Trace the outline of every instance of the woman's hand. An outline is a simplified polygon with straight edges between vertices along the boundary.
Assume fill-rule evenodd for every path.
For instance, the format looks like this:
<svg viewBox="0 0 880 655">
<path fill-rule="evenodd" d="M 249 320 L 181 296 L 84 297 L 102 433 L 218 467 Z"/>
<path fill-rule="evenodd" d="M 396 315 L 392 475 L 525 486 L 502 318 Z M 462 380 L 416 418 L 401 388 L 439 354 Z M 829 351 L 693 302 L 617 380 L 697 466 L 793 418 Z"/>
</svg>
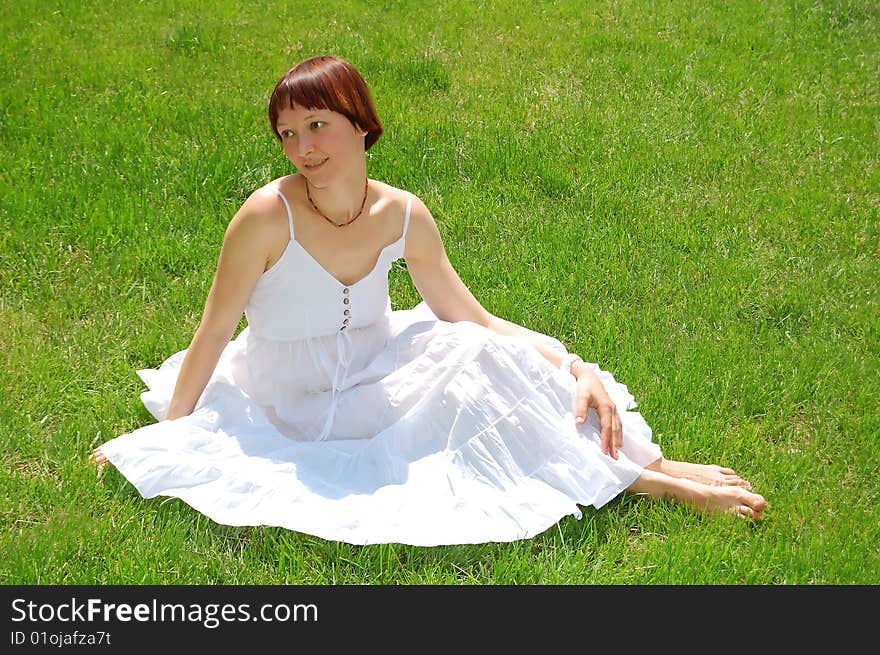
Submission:
<svg viewBox="0 0 880 655">
<path fill-rule="evenodd" d="M 578 362 L 570 368 L 577 381 L 577 389 L 575 413 L 575 421 L 579 426 L 585 422 L 589 407 L 596 409 L 599 418 L 601 430 L 601 450 L 615 459 L 619 458 L 616 450 L 623 445 L 622 423 L 615 406 L 600 380 L 591 367 L 582 362 Z"/>
</svg>

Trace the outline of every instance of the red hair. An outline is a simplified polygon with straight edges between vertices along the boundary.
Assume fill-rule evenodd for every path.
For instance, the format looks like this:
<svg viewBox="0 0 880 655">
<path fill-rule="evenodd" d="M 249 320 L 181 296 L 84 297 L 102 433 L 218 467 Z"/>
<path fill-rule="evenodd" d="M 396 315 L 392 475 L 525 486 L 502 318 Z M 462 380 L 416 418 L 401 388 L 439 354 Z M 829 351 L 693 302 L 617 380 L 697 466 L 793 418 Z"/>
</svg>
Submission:
<svg viewBox="0 0 880 655">
<path fill-rule="evenodd" d="M 367 131 L 365 138 L 365 150 L 369 149 L 383 133 L 383 128 L 375 109 L 368 87 L 356 69 L 344 59 L 330 56 L 318 56 L 300 62 L 281 77 L 273 90 L 269 103 L 269 120 L 275 137 L 281 140 L 277 125 L 279 114 L 285 106 L 291 108 L 295 105 L 308 109 L 324 109 L 343 114 L 355 127 Z"/>
</svg>

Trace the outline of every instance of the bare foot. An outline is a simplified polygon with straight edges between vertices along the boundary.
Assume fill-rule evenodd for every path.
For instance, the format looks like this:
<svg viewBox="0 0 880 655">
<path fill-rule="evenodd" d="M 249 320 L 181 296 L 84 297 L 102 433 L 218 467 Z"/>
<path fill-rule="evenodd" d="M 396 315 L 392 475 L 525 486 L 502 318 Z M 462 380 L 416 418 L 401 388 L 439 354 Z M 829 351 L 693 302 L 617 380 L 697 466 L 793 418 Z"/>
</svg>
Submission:
<svg viewBox="0 0 880 655">
<path fill-rule="evenodd" d="M 767 507 L 767 502 L 760 494 L 754 493 L 738 486 L 720 486 L 688 481 L 694 485 L 693 491 L 684 495 L 680 500 L 694 504 L 697 510 L 706 513 L 732 513 L 744 518 L 750 518 L 757 521 L 762 517 L 762 511 Z"/>
<path fill-rule="evenodd" d="M 107 458 L 103 453 L 100 448 L 95 448 L 92 452 L 89 458 L 89 462 L 100 466 L 108 462 Z"/>
<path fill-rule="evenodd" d="M 656 498 L 668 498 L 691 506 L 697 511 L 703 513 L 731 513 L 743 518 L 749 518 L 755 520 L 762 518 L 762 512 L 768 505 L 767 501 L 760 495 L 737 484 L 710 484 L 681 477 L 676 477 L 654 469 L 646 468 L 628 490 L 637 493 L 645 493 Z"/>
<path fill-rule="evenodd" d="M 700 464 L 688 462 L 669 460 L 662 458 L 647 468 L 664 473 L 673 477 L 686 479 L 703 484 L 715 486 L 739 486 L 751 491 L 753 486 L 746 480 L 740 477 L 733 469 L 712 464 Z"/>
</svg>

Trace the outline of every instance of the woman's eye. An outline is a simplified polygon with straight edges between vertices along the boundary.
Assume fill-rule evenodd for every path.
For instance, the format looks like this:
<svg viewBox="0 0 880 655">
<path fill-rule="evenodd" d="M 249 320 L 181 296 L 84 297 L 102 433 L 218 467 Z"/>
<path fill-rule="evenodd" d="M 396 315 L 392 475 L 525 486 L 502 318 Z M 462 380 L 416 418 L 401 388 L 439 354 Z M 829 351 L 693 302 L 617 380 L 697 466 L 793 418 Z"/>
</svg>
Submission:
<svg viewBox="0 0 880 655">
<path fill-rule="evenodd" d="M 327 124 L 323 121 L 313 121 L 311 124 L 312 129 L 317 129 Z"/>
<path fill-rule="evenodd" d="M 292 136 L 294 133 L 290 130 L 282 130 L 281 133 L 282 138 L 288 138 Z"/>
</svg>

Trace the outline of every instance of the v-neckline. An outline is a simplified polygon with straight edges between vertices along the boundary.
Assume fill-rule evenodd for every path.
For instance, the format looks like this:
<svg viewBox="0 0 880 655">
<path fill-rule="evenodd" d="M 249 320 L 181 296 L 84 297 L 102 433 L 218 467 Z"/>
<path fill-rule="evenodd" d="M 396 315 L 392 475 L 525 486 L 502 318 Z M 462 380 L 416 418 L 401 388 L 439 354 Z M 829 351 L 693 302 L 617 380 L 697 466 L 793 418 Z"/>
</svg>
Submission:
<svg viewBox="0 0 880 655">
<path fill-rule="evenodd" d="M 377 269 L 385 251 L 400 242 L 405 237 L 402 234 L 398 239 L 382 248 L 379 253 L 374 264 L 368 273 L 352 284 L 346 284 L 329 272 L 327 268 L 318 261 L 295 237 L 291 237 L 290 241 L 296 245 L 327 277 L 342 287 L 353 288 L 373 275 Z"/>
<path fill-rule="evenodd" d="M 373 275 L 377 269 L 384 253 L 390 248 L 405 239 L 408 222 L 412 196 L 408 197 L 406 217 L 401 235 L 398 239 L 382 248 L 379 252 L 374 264 L 368 273 L 352 284 L 346 284 L 330 273 L 328 269 L 306 248 L 297 240 L 295 235 L 293 214 L 289 202 L 279 186 L 275 186 L 275 190 L 284 203 L 288 216 L 290 231 L 289 241 L 281 256 L 263 275 L 267 274 L 276 269 L 282 260 L 289 252 L 291 245 L 295 244 L 320 271 L 324 275 L 338 285 L 349 288 L 357 286 Z"/>
</svg>

